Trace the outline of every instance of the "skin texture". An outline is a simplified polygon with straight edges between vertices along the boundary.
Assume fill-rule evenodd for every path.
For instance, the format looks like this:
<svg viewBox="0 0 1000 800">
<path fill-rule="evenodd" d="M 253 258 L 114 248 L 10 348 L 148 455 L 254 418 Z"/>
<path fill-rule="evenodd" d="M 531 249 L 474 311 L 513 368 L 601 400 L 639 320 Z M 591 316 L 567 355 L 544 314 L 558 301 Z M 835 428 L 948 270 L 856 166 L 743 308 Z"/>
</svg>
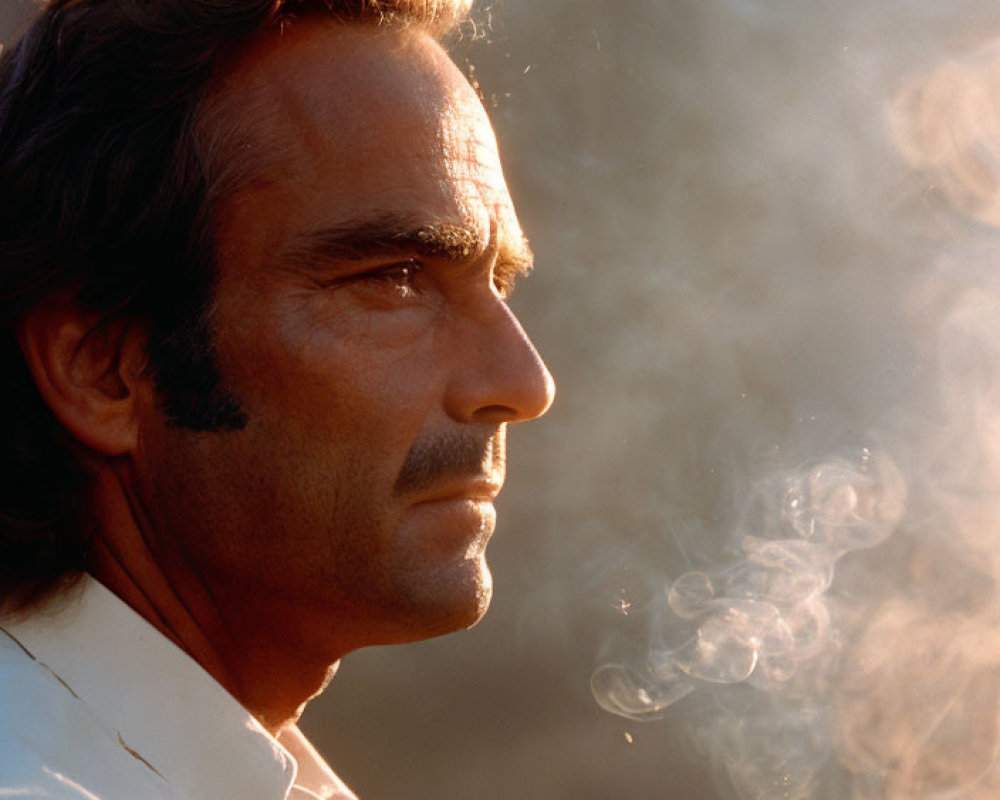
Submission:
<svg viewBox="0 0 1000 800">
<path fill-rule="evenodd" d="M 491 579 L 483 553 L 496 521 L 492 502 L 504 479 L 506 426 L 543 415 L 554 397 L 553 381 L 504 299 L 508 279 L 530 261 L 502 175 L 492 129 L 475 93 L 437 43 L 424 32 L 303 20 L 281 35 L 261 38 L 221 78 L 215 91 L 238 98 L 240 158 L 266 151 L 265 174 L 223 204 L 218 245 L 219 278 L 212 317 L 219 367 L 225 384 L 242 403 L 249 423 L 240 431 L 196 433 L 167 425 L 144 367 L 140 326 L 89 337 L 71 310 L 33 318 L 22 330 L 22 343 L 43 393 L 64 424 L 90 450 L 96 477 L 90 512 L 99 524 L 92 554 L 95 575 L 192 655 L 273 731 L 294 720 L 307 699 L 322 689 L 340 657 L 359 646 L 413 641 L 467 627 L 480 619 L 490 601 Z"/>
</svg>

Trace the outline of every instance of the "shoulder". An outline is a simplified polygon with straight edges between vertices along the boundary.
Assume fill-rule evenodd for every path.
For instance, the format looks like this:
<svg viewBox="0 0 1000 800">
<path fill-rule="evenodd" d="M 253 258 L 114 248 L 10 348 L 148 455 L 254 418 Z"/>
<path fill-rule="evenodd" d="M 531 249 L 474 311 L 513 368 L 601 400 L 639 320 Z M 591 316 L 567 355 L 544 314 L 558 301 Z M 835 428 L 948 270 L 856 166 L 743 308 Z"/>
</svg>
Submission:
<svg viewBox="0 0 1000 800">
<path fill-rule="evenodd" d="M 14 640 L 0 629 L 0 797 L 14 797 L 26 800 L 132 800 L 137 797 L 175 800 L 178 796 L 160 787 L 147 785 L 148 778 L 129 753 L 122 748 L 117 736 L 96 712 L 80 700 L 57 675 L 30 655 Z"/>
</svg>

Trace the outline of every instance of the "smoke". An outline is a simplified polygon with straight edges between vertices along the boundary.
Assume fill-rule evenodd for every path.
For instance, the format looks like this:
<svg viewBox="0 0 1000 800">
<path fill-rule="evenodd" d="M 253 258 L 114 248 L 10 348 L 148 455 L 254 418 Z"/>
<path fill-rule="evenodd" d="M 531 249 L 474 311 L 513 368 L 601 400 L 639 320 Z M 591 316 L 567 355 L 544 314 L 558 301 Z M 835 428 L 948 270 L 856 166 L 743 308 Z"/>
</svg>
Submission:
<svg viewBox="0 0 1000 800">
<path fill-rule="evenodd" d="M 757 487 L 744 525 L 740 543 L 745 559 L 712 576 L 700 571 L 688 572 L 671 582 L 653 630 L 655 638 L 649 658 L 650 680 L 639 681 L 633 671 L 623 665 L 607 665 L 594 674 L 593 685 L 598 701 L 610 711 L 640 719 L 660 712 L 701 685 L 729 685 L 748 681 L 760 690 L 800 694 L 802 684 L 816 685 L 815 669 L 823 670 L 831 649 L 837 645 L 824 596 L 832 582 L 837 561 L 849 552 L 875 546 L 888 538 L 899 519 L 905 493 L 899 473 L 888 458 L 865 449 L 856 465 L 842 459 L 828 461 L 806 471 L 774 475 Z M 683 642 L 672 647 L 671 640 Z"/>
<path fill-rule="evenodd" d="M 811 798 L 830 750 L 835 719 L 829 710 L 829 689 L 841 643 L 829 592 L 840 560 L 848 554 L 874 547 L 889 538 L 901 518 L 906 491 L 899 471 L 885 453 L 862 449 L 855 461 L 837 457 L 806 469 L 772 474 L 753 488 L 738 535 L 743 558 L 711 575 L 701 571 L 687 572 L 665 587 L 654 615 L 648 661 L 640 669 L 621 663 L 606 664 L 593 675 L 592 688 L 599 703 L 608 710 L 632 719 L 657 718 L 690 693 L 743 684 L 771 699 L 767 707 L 755 702 L 724 713 L 700 733 L 743 798 Z"/>
<path fill-rule="evenodd" d="M 1000 44 L 990 43 L 966 55 L 949 58 L 885 89 L 880 133 L 914 179 L 897 190 L 883 224 L 910 241 L 911 263 L 866 282 L 848 270 L 799 298 L 821 328 L 837 332 L 839 358 L 861 363 L 854 407 L 802 433 L 791 419 L 773 458 L 759 460 L 756 479 L 731 479 L 731 512 L 719 513 L 719 553 L 711 564 L 663 580 L 642 609 L 648 630 L 644 656 L 609 659 L 593 674 L 592 689 L 601 707 L 632 720 L 657 719 L 685 708 L 695 741 L 716 767 L 721 791 L 747 800 L 991 800 L 1000 794 L 1000 340 Z M 863 377 L 894 373 L 895 391 L 863 386 Z M 892 347 L 878 339 L 887 326 L 900 334 Z M 815 358 L 822 364 L 829 356 L 818 346 Z M 720 348 L 735 345 L 722 331 Z M 841 362 L 839 378 L 853 375 Z"/>
</svg>

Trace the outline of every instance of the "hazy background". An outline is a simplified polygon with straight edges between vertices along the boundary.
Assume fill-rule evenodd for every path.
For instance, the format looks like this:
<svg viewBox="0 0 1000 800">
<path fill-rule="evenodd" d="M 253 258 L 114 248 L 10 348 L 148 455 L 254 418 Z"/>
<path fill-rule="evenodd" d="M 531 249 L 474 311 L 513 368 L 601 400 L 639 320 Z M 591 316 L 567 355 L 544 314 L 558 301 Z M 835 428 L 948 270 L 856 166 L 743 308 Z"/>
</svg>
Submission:
<svg viewBox="0 0 1000 800">
<path fill-rule="evenodd" d="M 515 202 L 536 250 L 538 272 L 520 286 L 513 303 L 555 374 L 560 393 L 549 418 L 514 431 L 510 469 L 491 555 L 497 593 L 489 616 L 474 630 L 417 645 L 360 652 L 347 659 L 326 695 L 312 704 L 303 725 L 338 772 L 366 800 L 646 800 L 711 800 L 729 796 L 710 776 L 710 759 L 687 734 L 706 706 L 685 700 L 657 722 L 636 723 L 601 711 L 591 696 L 590 675 L 607 658 L 642 662 L 646 638 L 645 609 L 672 577 L 725 560 L 748 487 L 765 475 L 868 442 L 872 429 L 905 444 L 910 433 L 885 421 L 886 409 L 905 408 L 924 421 L 941 382 L 935 334 L 928 334 L 920 313 L 934 316 L 941 264 L 993 242 L 990 226 L 956 213 L 933 178 L 914 170 L 888 136 L 888 107 L 911 77 L 1000 35 L 1000 3 L 979 0 L 505 0 L 479 7 L 480 30 L 457 48 L 458 62 L 473 65 L 497 129 Z M 8 42 L 29 8 L 17 0 L 0 0 L 0 37 Z M 962 273 L 961 287 L 975 287 L 979 277 Z"/>
</svg>

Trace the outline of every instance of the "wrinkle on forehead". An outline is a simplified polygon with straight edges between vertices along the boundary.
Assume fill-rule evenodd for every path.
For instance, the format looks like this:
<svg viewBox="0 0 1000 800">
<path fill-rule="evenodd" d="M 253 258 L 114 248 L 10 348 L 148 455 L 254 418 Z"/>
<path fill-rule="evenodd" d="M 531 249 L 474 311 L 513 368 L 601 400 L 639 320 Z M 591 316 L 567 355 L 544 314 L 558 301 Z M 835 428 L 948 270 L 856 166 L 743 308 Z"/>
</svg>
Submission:
<svg viewBox="0 0 1000 800">
<path fill-rule="evenodd" d="M 275 202 L 301 208 L 301 227 L 293 234 L 387 213 L 423 215 L 422 224 L 452 223 L 468 227 L 486 244 L 520 243 L 523 239 L 507 190 L 491 125 L 475 91 L 436 41 L 419 30 L 382 29 L 325 21 L 296 26 L 287 37 L 260 42 L 246 54 L 219 87 L 237 117 L 244 141 L 240 153 L 265 165 Z M 323 202 L 306 202 L 303 198 L 319 196 Z"/>
<path fill-rule="evenodd" d="M 427 132 L 436 129 L 440 147 L 474 130 L 491 150 L 492 130 L 473 89 L 439 44 L 429 35 L 417 29 L 382 28 L 324 20 L 306 20 L 281 37 L 266 36 L 249 48 L 220 79 L 215 93 L 231 96 L 227 110 L 237 116 L 249 142 L 274 127 L 286 145 L 301 147 L 305 155 L 315 155 L 329 146 L 331 139 L 360 144 L 378 140 L 386 122 L 404 122 L 428 144 Z M 277 144 L 273 136 L 259 143 L 258 149 Z M 485 127 L 487 137 L 477 133 Z"/>
</svg>

